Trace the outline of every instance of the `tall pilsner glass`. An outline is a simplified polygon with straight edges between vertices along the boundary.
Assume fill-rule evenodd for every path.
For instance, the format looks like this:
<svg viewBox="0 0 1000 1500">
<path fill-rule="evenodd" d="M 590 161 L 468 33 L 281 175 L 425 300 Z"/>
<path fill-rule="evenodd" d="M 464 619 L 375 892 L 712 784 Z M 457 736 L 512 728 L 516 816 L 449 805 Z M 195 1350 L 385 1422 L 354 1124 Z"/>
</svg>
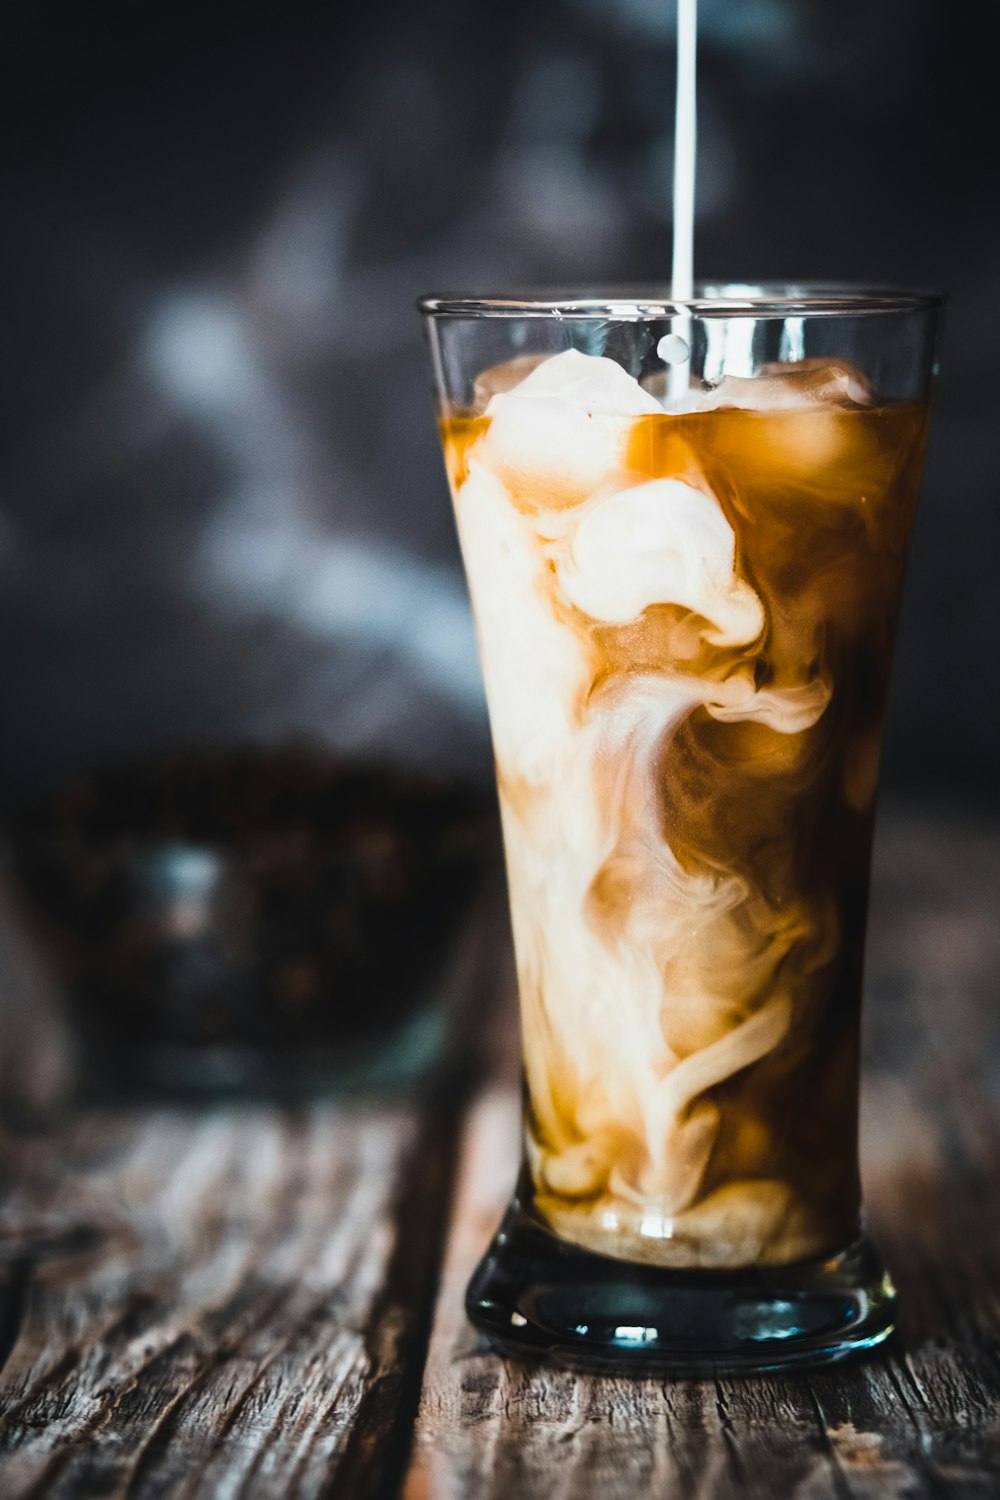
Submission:
<svg viewBox="0 0 1000 1500">
<path fill-rule="evenodd" d="M 520 993 L 525 1094 L 523 1167 L 510 1208 L 468 1291 L 468 1314 L 498 1347 L 595 1367 L 675 1372 L 821 1364 L 882 1341 L 893 1326 L 894 1292 L 862 1227 L 857 1148 L 859 1011 L 877 769 L 893 637 L 927 430 L 940 298 L 887 289 L 767 287 L 708 288 L 691 304 L 670 303 L 648 289 L 589 297 L 422 300 L 441 409 L 441 430 L 478 634 L 494 743 Z"/>
</svg>

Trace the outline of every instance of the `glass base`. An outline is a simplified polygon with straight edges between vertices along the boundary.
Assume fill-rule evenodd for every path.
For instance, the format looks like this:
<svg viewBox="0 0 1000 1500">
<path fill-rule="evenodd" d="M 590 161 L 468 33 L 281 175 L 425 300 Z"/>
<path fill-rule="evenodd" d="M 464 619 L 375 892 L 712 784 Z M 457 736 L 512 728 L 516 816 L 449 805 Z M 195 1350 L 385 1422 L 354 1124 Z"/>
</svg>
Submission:
<svg viewBox="0 0 1000 1500">
<path fill-rule="evenodd" d="M 705 1375 L 815 1367 L 843 1360 L 879 1345 L 894 1331 L 895 1291 L 871 1242 L 863 1235 L 834 1257 L 789 1266 L 720 1271 L 661 1269 L 602 1256 L 567 1243 L 527 1214 L 515 1200 L 469 1285 L 465 1307 L 472 1322 L 500 1352 L 520 1357 L 542 1355 L 570 1368 L 642 1375 Z"/>
</svg>

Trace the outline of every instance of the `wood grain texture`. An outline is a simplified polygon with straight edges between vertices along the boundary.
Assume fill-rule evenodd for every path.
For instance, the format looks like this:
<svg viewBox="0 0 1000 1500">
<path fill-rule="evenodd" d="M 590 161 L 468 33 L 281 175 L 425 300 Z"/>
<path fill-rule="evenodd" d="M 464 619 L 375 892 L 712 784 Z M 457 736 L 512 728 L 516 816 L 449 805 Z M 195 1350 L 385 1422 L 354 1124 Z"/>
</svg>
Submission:
<svg viewBox="0 0 1000 1500">
<path fill-rule="evenodd" d="M 518 1110 L 512 1089 L 503 1086 L 481 1100 L 466 1125 L 452 1222 L 404 1500 L 587 1500 L 642 1500 L 646 1497 L 877 1500 L 980 1500 L 1000 1493 L 1000 1131 L 1000 1014 L 995 979 L 1000 969 L 1000 846 L 995 829 L 897 813 L 884 819 L 878 847 L 869 966 L 863 1162 L 871 1223 L 898 1283 L 902 1301 L 901 1333 L 892 1346 L 864 1364 L 803 1376 L 671 1382 L 588 1377 L 502 1360 L 480 1342 L 461 1314 L 463 1287 L 498 1218 L 514 1177 Z"/>
<path fill-rule="evenodd" d="M 447 1150 L 434 1117 L 412 1106 L 344 1109 L 322 1105 L 291 1113 L 270 1109 L 87 1114 L 65 1132 L 19 1144 L 20 1181 L 8 1198 L 2 1244 L 7 1270 L 9 1359 L 0 1384 L 0 1491 L 7 1500 L 89 1496 L 253 1497 L 375 1494 L 393 1465 L 392 1433 L 408 1370 L 420 1370 L 421 1318 L 433 1279 L 448 1171 Z"/>
<path fill-rule="evenodd" d="M 37 1105 L 0 1139 L 0 1162 L 10 1176 L 0 1226 L 0 1490 L 3 1500 L 82 1497 L 385 1500 L 398 1491 L 418 1398 L 420 1403 L 405 1500 L 534 1500 L 765 1497 L 977 1500 L 1000 1493 L 1000 1151 L 1000 1023 L 995 976 L 1000 970 L 1000 849 L 995 830 L 900 815 L 883 823 L 870 959 L 864 1163 L 871 1218 L 903 1296 L 900 1343 L 865 1365 L 806 1378 L 668 1382 L 586 1378 L 507 1363 L 480 1345 L 461 1311 L 465 1281 L 494 1227 L 512 1181 L 518 1134 L 511 1019 L 478 1030 L 477 1045 L 504 1059 L 498 1077 L 468 1113 L 432 1336 L 427 1340 L 452 1184 L 456 1101 L 255 1109 L 86 1111 L 39 1129 Z"/>
</svg>

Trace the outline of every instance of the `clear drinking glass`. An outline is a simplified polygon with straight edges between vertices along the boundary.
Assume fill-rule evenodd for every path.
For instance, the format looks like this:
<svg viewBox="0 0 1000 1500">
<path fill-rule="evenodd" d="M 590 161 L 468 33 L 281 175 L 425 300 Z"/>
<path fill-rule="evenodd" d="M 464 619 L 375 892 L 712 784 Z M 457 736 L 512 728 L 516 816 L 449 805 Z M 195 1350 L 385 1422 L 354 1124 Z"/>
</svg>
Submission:
<svg viewBox="0 0 1000 1500">
<path fill-rule="evenodd" d="M 649 289 L 581 296 L 423 299 L 446 458 L 479 639 L 495 753 L 520 993 L 525 1090 L 524 1159 L 513 1202 L 468 1291 L 468 1314 L 499 1348 L 603 1368 L 685 1372 L 823 1363 L 881 1342 L 893 1328 L 894 1291 L 863 1228 L 857 1150 L 859 1009 L 878 760 L 896 616 L 927 431 L 941 298 L 895 289 L 711 286 L 682 306 Z"/>
</svg>

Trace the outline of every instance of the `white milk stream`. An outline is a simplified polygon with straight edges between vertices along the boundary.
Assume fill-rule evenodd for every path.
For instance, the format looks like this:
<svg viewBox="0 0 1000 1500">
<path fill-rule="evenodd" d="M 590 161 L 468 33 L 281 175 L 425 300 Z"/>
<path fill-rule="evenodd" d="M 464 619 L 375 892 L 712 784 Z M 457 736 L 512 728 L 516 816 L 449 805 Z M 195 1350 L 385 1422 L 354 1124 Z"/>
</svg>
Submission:
<svg viewBox="0 0 1000 1500">
<path fill-rule="evenodd" d="M 671 289 L 674 302 L 691 301 L 694 289 L 693 270 L 697 127 L 696 112 L 697 0 L 678 0 L 677 29 L 677 56 L 673 190 L 673 243 Z M 673 319 L 671 335 L 661 343 L 660 352 L 668 364 L 667 394 L 669 404 L 682 400 L 689 389 L 690 316 L 683 315 Z"/>
</svg>

